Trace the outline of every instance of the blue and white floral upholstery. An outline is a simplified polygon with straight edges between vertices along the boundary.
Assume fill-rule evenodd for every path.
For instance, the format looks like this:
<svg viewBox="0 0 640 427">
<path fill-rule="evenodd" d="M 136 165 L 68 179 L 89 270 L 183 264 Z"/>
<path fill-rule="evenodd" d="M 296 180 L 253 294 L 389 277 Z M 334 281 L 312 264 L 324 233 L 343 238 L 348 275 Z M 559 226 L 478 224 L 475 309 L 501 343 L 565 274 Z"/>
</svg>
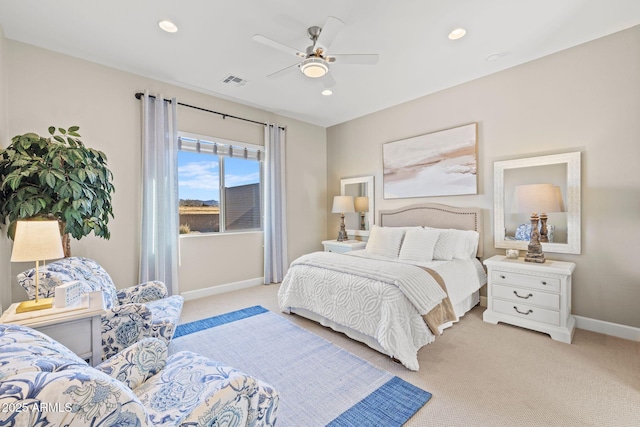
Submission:
<svg viewBox="0 0 640 427">
<path fill-rule="evenodd" d="M 167 344 L 155 338 L 143 339 L 95 368 L 91 367 L 65 347 L 38 331 L 22 326 L 0 324 L 0 405 L 0 425 L 49 427 L 56 426 L 93 426 L 97 427 L 126 426 L 248 426 L 255 427 L 275 425 L 280 395 L 268 384 L 214 361 L 190 352 L 179 352 L 167 358 Z"/>
<path fill-rule="evenodd" d="M 516 240 L 522 240 L 529 241 L 531 233 L 532 227 L 530 223 L 526 224 L 521 224 L 517 227 L 515 237 Z M 555 225 L 547 224 L 547 236 L 550 243 L 554 242 L 553 241 L 553 237 L 555 229 Z M 538 230 L 542 229 L 541 228 L 541 223 L 538 223 Z"/>
<path fill-rule="evenodd" d="M 184 298 L 178 295 L 168 296 L 167 289 L 162 282 L 152 281 L 128 288 L 118 290 L 107 272 L 96 261 L 82 257 L 69 257 L 49 263 L 39 269 L 39 297 L 45 298 L 54 297 L 56 287 L 71 281 L 79 281 L 85 292 L 103 291 L 106 313 L 102 318 L 102 331 L 103 359 L 108 358 L 127 347 L 145 337 L 155 337 L 163 340 L 168 344 L 172 338 L 181 313 Z M 31 299 L 35 299 L 35 269 L 31 269 L 17 275 L 18 282 L 26 291 Z"/>
</svg>

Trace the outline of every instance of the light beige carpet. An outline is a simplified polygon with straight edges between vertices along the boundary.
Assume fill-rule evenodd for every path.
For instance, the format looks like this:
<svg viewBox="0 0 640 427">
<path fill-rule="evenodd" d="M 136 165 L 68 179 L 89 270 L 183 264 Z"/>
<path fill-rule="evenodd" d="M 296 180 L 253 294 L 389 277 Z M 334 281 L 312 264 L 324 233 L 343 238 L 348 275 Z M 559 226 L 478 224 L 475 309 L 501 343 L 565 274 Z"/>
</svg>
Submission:
<svg viewBox="0 0 640 427">
<path fill-rule="evenodd" d="M 297 316 L 280 313 L 277 302 L 278 285 L 256 287 L 186 302 L 183 309 L 181 322 L 189 322 L 253 305 L 260 305 L 283 316 L 377 366 L 433 394 L 433 398 L 408 422 L 406 426 L 509 426 L 525 427 L 542 426 L 589 426 L 640 427 L 640 343 L 577 329 L 571 345 L 553 341 L 547 335 L 503 324 L 491 325 L 482 321 L 483 307 L 476 307 L 434 342 L 419 350 L 420 371 L 412 372 L 381 354 L 336 332 Z"/>
</svg>

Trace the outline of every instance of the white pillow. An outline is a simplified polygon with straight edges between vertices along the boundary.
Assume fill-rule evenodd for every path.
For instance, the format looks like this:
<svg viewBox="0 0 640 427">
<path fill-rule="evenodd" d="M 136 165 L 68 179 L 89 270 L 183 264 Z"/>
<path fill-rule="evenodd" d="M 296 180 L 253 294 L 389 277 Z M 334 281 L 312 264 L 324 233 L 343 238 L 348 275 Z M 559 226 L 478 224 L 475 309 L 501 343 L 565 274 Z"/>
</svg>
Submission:
<svg viewBox="0 0 640 427">
<path fill-rule="evenodd" d="M 371 254 L 394 258 L 398 258 L 400 248 L 405 232 L 405 230 L 401 228 L 389 227 L 381 227 L 374 225 L 370 233 L 366 246 L 366 251 Z"/>
<path fill-rule="evenodd" d="M 440 233 L 440 230 L 436 229 L 413 228 L 406 231 L 400 251 L 399 258 L 403 260 L 411 261 L 424 262 L 432 261 L 434 249 Z"/>
<path fill-rule="evenodd" d="M 478 245 L 479 235 L 476 231 L 470 230 L 464 230 L 450 229 L 441 231 L 434 249 L 433 259 L 440 260 L 465 259 L 471 259 L 475 257 Z"/>
</svg>

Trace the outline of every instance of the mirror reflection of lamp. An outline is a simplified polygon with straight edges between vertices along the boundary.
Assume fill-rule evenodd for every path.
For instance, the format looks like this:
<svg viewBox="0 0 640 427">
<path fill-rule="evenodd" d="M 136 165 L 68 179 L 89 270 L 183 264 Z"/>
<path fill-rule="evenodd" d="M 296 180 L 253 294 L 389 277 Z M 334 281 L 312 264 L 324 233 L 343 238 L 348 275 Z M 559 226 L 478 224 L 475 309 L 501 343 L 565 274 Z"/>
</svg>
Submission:
<svg viewBox="0 0 640 427">
<path fill-rule="evenodd" d="M 355 212 L 354 207 L 354 200 L 353 196 L 334 196 L 332 211 L 332 213 L 340 213 L 341 215 L 340 229 L 337 240 L 341 242 L 348 240 L 347 231 L 346 233 L 344 218 L 346 213 L 350 213 Z"/>
<path fill-rule="evenodd" d="M 355 197 L 355 211 L 360 213 L 360 219 L 361 217 L 360 226 L 360 230 L 366 230 L 365 223 L 365 213 L 369 211 L 369 198 L 365 196 Z"/>
<path fill-rule="evenodd" d="M 37 220 L 25 221 L 21 220 L 17 222 L 11 258 L 11 262 L 28 262 L 35 261 L 36 265 L 35 270 L 35 300 L 21 302 L 16 309 L 16 313 L 52 308 L 53 298 L 40 298 L 39 293 L 39 265 L 40 261 L 63 258 L 64 256 L 58 221 L 41 221 Z"/>
<path fill-rule="evenodd" d="M 524 260 L 528 262 L 544 263 L 545 259 L 540 242 L 548 242 L 547 218 L 547 213 L 564 211 L 564 204 L 560 188 L 551 184 L 529 184 L 515 187 L 511 211 L 513 212 L 526 213 L 531 213 L 531 231 L 527 254 Z M 540 230 L 537 228 L 540 220 Z M 541 212 L 539 216 L 537 212 Z"/>
</svg>

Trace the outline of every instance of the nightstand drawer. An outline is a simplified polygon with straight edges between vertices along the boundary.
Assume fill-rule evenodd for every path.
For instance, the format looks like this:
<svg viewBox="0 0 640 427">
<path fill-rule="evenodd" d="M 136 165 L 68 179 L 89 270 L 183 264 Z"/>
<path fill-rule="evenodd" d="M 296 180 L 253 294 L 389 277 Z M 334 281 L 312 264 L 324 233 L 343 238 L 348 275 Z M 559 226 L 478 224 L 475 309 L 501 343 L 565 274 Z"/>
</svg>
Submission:
<svg viewBox="0 0 640 427">
<path fill-rule="evenodd" d="M 503 271 L 499 270 L 494 270 L 492 276 L 492 282 L 494 283 L 516 285 L 538 289 L 559 292 L 560 290 L 560 279 L 551 277 L 530 275 Z"/>
<path fill-rule="evenodd" d="M 493 284 L 492 287 L 492 297 L 508 300 L 517 303 L 525 303 L 555 310 L 560 310 L 560 295 L 556 293 L 548 293 L 535 290 L 513 287 L 503 285 Z"/>
<path fill-rule="evenodd" d="M 495 299 L 493 301 L 493 310 L 496 312 L 506 314 L 512 316 L 537 322 L 542 322 L 548 324 L 557 326 L 560 325 L 560 312 L 541 308 L 524 304 Z"/>
</svg>

